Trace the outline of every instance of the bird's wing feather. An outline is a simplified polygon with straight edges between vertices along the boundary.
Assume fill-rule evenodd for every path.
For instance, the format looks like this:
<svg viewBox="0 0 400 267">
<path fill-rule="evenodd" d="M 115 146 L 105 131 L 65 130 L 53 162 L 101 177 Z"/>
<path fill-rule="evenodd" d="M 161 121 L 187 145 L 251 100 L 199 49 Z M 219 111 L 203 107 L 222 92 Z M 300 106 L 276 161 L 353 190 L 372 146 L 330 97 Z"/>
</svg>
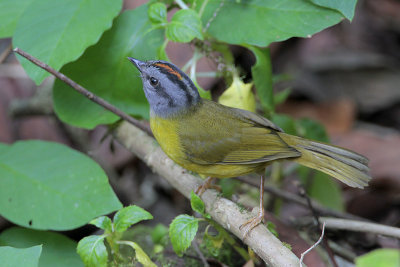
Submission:
<svg viewBox="0 0 400 267">
<path fill-rule="evenodd" d="M 185 153 L 192 162 L 198 164 L 249 164 L 260 163 L 283 158 L 297 157 L 301 155 L 298 151 L 285 143 L 276 132 L 281 129 L 276 127 L 273 123 L 264 118 L 253 113 L 220 105 L 211 101 L 204 101 L 203 107 L 198 109 L 196 113 L 186 118 L 179 131 L 180 141 Z M 199 122 L 202 130 L 197 132 L 195 129 L 199 129 Z M 215 116 L 215 114 L 225 114 L 222 116 Z"/>
</svg>

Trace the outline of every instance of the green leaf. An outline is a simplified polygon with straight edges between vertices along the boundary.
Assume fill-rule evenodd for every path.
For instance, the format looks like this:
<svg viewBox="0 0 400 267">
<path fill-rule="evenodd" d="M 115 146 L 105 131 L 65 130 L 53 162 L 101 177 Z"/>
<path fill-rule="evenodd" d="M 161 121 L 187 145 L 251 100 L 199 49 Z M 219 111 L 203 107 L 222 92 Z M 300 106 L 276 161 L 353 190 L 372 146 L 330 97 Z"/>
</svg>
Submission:
<svg viewBox="0 0 400 267">
<path fill-rule="evenodd" d="M 0 235 L 0 245 L 4 245 L 19 248 L 24 248 L 38 245 L 42 245 L 42 251 L 39 264 L 40 267 L 68 267 L 72 266 L 77 267 L 83 267 L 83 264 L 79 256 L 76 251 L 77 242 L 74 241 L 65 236 L 58 233 L 39 231 L 17 227 L 13 227 L 3 231 Z M 13 265 L 16 266 L 27 266 L 25 265 Z"/>
<path fill-rule="evenodd" d="M 400 262 L 400 250 L 398 249 L 389 249 L 385 248 L 387 249 L 379 249 L 373 250 L 373 251 L 358 257 L 355 259 L 356 267 L 398 267 Z"/>
<path fill-rule="evenodd" d="M 95 217 L 120 209 L 121 205 L 110 186 L 106 175 L 96 162 L 83 154 L 58 143 L 31 140 L 17 142 L 5 149 L 0 154 L 0 214 L 9 220 L 22 226 L 38 229 L 67 230 L 76 228 L 85 224 Z"/>
<path fill-rule="evenodd" d="M 148 15 L 150 20 L 154 23 L 158 24 L 163 23 L 167 23 L 167 9 L 165 4 L 163 3 L 153 3 L 155 4 L 151 4 L 148 10 Z"/>
<path fill-rule="evenodd" d="M 301 119 L 296 122 L 296 126 L 298 134 L 306 138 L 323 142 L 329 142 L 329 139 L 324 126 L 320 123 L 314 120 L 308 118 L 304 118 L 302 119 Z"/>
<path fill-rule="evenodd" d="M 104 244 L 104 240 L 105 236 L 90 235 L 86 237 L 79 241 L 77 248 L 77 251 L 80 256 L 86 267 L 107 267 L 107 261 L 108 257 L 107 250 Z"/>
<path fill-rule="evenodd" d="M 122 7 L 122 0 L 105 0 L 89 1 L 85 0 L 65 1 L 41 0 L 33 0 L 21 15 L 16 27 L 13 39 L 13 43 L 14 47 L 18 47 L 58 70 L 65 64 L 75 60 L 80 57 L 86 48 L 96 43 L 105 30 L 111 27 L 113 18 L 118 15 Z M 36 84 L 40 84 L 50 74 L 23 58 L 19 57 L 20 62 L 29 76 L 34 80 Z"/>
<path fill-rule="evenodd" d="M 198 220 L 192 216 L 186 215 L 179 215 L 174 219 L 170 225 L 169 230 L 169 234 L 173 248 L 175 252 L 178 256 L 182 256 L 184 252 L 189 247 L 195 236 L 197 232 L 198 228 Z"/>
<path fill-rule="evenodd" d="M 168 228 L 162 224 L 160 224 L 160 223 L 156 225 L 151 233 L 152 240 L 154 244 L 163 244 L 163 240 L 168 234 Z"/>
<path fill-rule="evenodd" d="M 265 111 L 269 113 L 273 113 L 274 109 L 274 97 L 273 90 L 272 73 L 272 69 L 269 51 L 269 49 L 262 49 L 251 46 L 246 47 L 251 50 L 254 54 L 256 58 L 256 63 L 251 69 L 254 82 L 258 96 Z"/>
<path fill-rule="evenodd" d="M 275 94 L 274 97 L 274 105 L 278 105 L 281 104 L 286 101 L 286 100 L 289 96 L 291 92 L 291 89 L 289 88 L 287 88 Z"/>
<path fill-rule="evenodd" d="M 115 231 L 118 232 L 123 232 L 132 225 L 137 223 L 143 220 L 146 220 L 153 219 L 153 217 L 150 213 L 139 207 L 135 205 L 133 205 L 124 208 L 120 210 L 115 214 L 114 219 L 114 223 Z"/>
<path fill-rule="evenodd" d="M 211 35 L 215 38 L 223 42 L 240 45 L 247 44 L 265 47 L 273 42 L 286 40 L 292 37 L 308 37 L 316 33 L 341 21 L 343 17 L 340 13 L 334 10 L 317 6 L 309 1 L 305 0 L 257 0 L 247 1 L 225 0 L 224 5 L 220 8 L 221 0 L 209 0 L 201 19 L 204 25 L 210 22 L 210 26 L 207 31 Z M 202 5 L 198 3 L 196 8 L 200 9 Z"/>
<path fill-rule="evenodd" d="M 33 247 L 20 249 L 6 246 L 0 247 L 0 251 L 1 267 L 14 267 L 18 266 L 31 267 L 36 267 L 40 265 L 38 265 L 40 254 L 43 246 L 39 245 Z"/>
<path fill-rule="evenodd" d="M 157 265 L 153 263 L 149 257 L 137 243 L 129 241 L 121 241 L 124 242 L 126 244 L 131 246 L 135 251 L 135 256 L 138 262 L 140 262 L 145 267 L 157 267 Z"/>
<path fill-rule="evenodd" d="M 284 114 L 280 114 L 274 113 L 271 117 L 272 122 L 273 122 L 278 126 L 282 128 L 286 133 L 293 135 L 297 135 L 296 122 L 291 117 Z"/>
<path fill-rule="evenodd" d="M 113 232 L 112 226 L 112 222 L 110 218 L 106 216 L 101 216 L 95 219 L 90 222 L 89 223 L 96 226 L 101 229 L 109 233 Z"/>
<path fill-rule="evenodd" d="M 248 110 L 254 113 L 256 108 L 255 98 L 253 93 L 251 89 L 253 84 L 249 83 L 245 84 L 238 76 L 234 75 L 232 83 L 229 88 L 225 90 L 221 96 L 219 97 L 218 102 L 224 105 L 237 108 Z"/>
<path fill-rule="evenodd" d="M 100 41 L 94 46 L 88 48 L 80 59 L 63 67 L 61 71 L 68 76 L 97 95 L 103 98 L 127 113 L 148 118 L 149 107 L 142 88 L 142 83 L 138 71 L 126 57 L 130 56 L 143 60 L 156 59 L 157 51 L 163 42 L 163 30 L 151 30 L 152 25 L 147 16 L 147 4 L 132 10 L 125 11 L 115 20 L 112 29 L 104 33 Z M 54 86 L 53 99 L 56 113 L 61 120 L 72 125 L 84 128 L 91 129 L 100 124 L 109 124 L 118 120 L 117 116 L 82 96 L 62 82 L 57 80 Z"/>
<path fill-rule="evenodd" d="M 176 42 L 189 42 L 195 38 L 203 40 L 202 30 L 201 23 L 200 19 L 198 15 L 195 10 L 189 9 L 183 9 L 185 10 L 180 10 L 175 13 L 171 19 L 171 22 L 167 26 L 166 31 L 166 35 L 169 40 Z"/>
<path fill-rule="evenodd" d="M 193 210 L 201 214 L 204 214 L 205 210 L 205 205 L 201 198 L 192 191 L 191 193 L 191 197 L 190 202 L 191 200 L 191 206 Z"/>
<path fill-rule="evenodd" d="M 316 200 L 323 205 L 332 209 L 340 211 L 344 211 L 344 202 L 341 191 L 340 187 L 336 181 L 333 178 L 326 174 L 315 170 L 310 169 L 306 167 L 301 166 L 298 168 L 298 172 L 304 184 L 309 184 L 309 187 L 307 188 L 307 192 L 310 197 Z M 313 182 L 309 183 L 307 179 L 310 179 L 311 177 Z"/>
<path fill-rule="evenodd" d="M 334 9 L 342 13 L 345 17 L 351 21 L 353 19 L 357 0 L 309 0 L 315 4 L 320 6 Z"/>
<path fill-rule="evenodd" d="M 278 239 L 279 235 L 276 229 L 276 225 L 270 221 L 267 221 L 266 226 L 269 231 L 276 237 L 277 237 Z"/>
<path fill-rule="evenodd" d="M 22 14 L 30 4 L 33 0 L 19 0 L 17 4 L 15 0 L 2 0 L 0 3 L 0 16 L 1 20 L 0 27 L 0 38 L 11 37 L 14 33 L 16 25 Z"/>
</svg>

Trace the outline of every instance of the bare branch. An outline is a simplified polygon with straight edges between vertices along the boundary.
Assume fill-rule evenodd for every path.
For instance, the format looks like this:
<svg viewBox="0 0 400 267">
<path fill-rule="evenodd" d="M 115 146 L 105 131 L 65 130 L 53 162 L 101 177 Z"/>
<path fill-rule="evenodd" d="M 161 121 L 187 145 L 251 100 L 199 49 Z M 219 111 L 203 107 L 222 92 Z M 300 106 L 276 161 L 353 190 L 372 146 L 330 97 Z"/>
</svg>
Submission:
<svg viewBox="0 0 400 267">
<path fill-rule="evenodd" d="M 400 239 L 400 228 L 393 227 L 375 223 L 360 221 L 351 220 L 334 218 L 324 217 L 320 217 L 320 221 L 326 223 L 326 227 L 332 229 L 336 229 L 352 231 L 372 233 L 375 234 L 383 235 Z"/>
<path fill-rule="evenodd" d="M 322 226 L 322 232 L 320 237 L 316 243 L 308 249 L 305 252 L 301 253 L 301 257 L 299 262 L 299 266 L 301 267 L 303 266 L 303 262 L 304 256 L 317 246 L 319 245 L 322 240 L 324 236 L 325 226 L 325 221 Z"/>
</svg>

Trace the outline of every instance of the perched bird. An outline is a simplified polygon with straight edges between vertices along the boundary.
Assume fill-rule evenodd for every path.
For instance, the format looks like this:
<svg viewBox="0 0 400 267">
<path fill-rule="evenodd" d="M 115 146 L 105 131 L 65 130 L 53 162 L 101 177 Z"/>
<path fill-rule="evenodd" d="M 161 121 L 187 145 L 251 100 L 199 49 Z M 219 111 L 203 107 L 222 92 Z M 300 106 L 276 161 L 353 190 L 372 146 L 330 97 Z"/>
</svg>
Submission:
<svg viewBox="0 0 400 267">
<path fill-rule="evenodd" d="M 221 178 L 234 177 L 250 173 L 257 173 L 261 174 L 260 193 L 260 211 L 257 217 L 251 219 L 242 226 L 245 238 L 250 230 L 262 222 L 264 215 L 263 200 L 265 173 L 265 169 L 271 162 L 284 159 L 294 161 L 300 164 L 326 173 L 352 187 L 364 188 L 371 178 L 368 173 L 368 160 L 363 156 L 354 152 L 335 146 L 302 138 L 284 133 L 280 128 L 265 118 L 249 111 L 228 107 L 206 99 L 201 98 L 196 87 L 189 77 L 176 66 L 168 62 L 159 60 L 145 62 L 129 57 L 128 59 L 138 68 L 143 84 L 143 89 L 150 106 L 150 125 L 154 135 L 163 150 L 171 159 L 184 168 L 209 177 L 199 192 L 207 189 L 212 178 Z"/>
</svg>

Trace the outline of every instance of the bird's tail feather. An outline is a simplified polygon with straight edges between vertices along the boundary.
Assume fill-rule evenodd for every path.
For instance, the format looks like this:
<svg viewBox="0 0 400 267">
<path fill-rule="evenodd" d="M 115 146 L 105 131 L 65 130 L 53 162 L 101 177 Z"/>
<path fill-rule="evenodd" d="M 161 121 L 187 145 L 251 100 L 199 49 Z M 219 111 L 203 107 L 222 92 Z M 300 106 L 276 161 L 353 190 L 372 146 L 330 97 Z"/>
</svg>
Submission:
<svg viewBox="0 0 400 267">
<path fill-rule="evenodd" d="M 346 149 L 331 145 L 301 138 L 283 133 L 279 133 L 280 136 L 288 145 L 293 147 L 303 155 L 293 160 L 300 164 L 323 172 L 335 178 L 352 187 L 362 188 L 366 186 L 371 178 L 369 174 L 368 159 L 361 155 Z"/>
</svg>

